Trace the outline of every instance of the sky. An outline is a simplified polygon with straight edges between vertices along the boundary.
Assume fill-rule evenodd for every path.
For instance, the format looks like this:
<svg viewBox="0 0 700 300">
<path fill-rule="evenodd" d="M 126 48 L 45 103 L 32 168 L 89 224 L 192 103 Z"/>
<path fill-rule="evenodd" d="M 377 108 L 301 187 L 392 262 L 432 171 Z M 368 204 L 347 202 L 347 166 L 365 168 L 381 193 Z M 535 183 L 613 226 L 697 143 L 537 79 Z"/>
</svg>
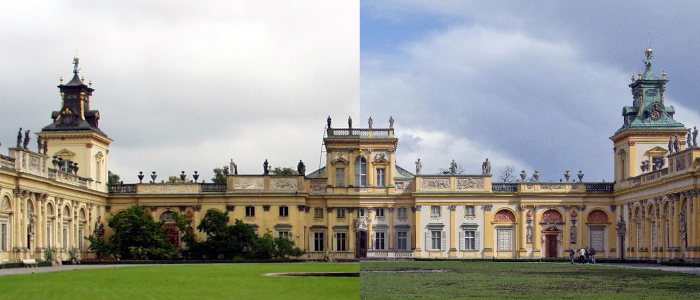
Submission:
<svg viewBox="0 0 700 300">
<path fill-rule="evenodd" d="M 5 126 L 0 135 L 3 154 L 14 145 L 17 128 L 22 127 L 36 133 L 51 123 L 51 111 L 60 110 L 59 77 L 70 80 L 76 49 L 80 58 L 81 75 L 95 84 L 91 108 L 101 111 L 100 127 L 111 139 L 109 170 L 118 174 L 125 183 L 137 182 L 137 172 L 157 172 L 161 180 L 185 170 L 190 179 L 195 170 L 202 174 L 201 178 L 210 181 L 213 168 L 227 165 L 232 158 L 237 163 L 240 173 L 261 175 L 263 161 L 267 158 L 272 166 L 295 167 L 301 158 L 306 164 L 309 172 L 318 168 L 325 122 L 328 115 L 340 119 L 359 116 L 359 2 L 355 0 L 314 1 L 308 0 L 209 1 L 205 4 L 193 1 L 45 1 L 7 1 L 0 6 L 0 101 L 3 105 L 0 115 Z"/>
<path fill-rule="evenodd" d="M 481 174 L 481 162 L 488 158 L 497 181 L 500 168 L 510 165 L 531 175 L 536 169 L 541 175 L 540 181 L 559 181 L 566 170 L 575 173 L 582 169 L 585 181 L 613 181 L 613 146 L 609 138 L 622 126 L 621 107 L 632 105 L 632 96 L 628 85 L 632 75 L 643 69 L 644 50 L 651 45 L 654 51 L 653 69 L 656 74 L 667 71 L 666 104 L 676 107 L 675 119 L 688 126 L 700 125 L 698 98 L 700 86 L 696 84 L 699 67 L 700 39 L 695 38 L 700 30 L 700 2 L 679 1 L 666 5 L 657 1 L 618 2 L 614 1 L 538 1 L 398 0 L 370 1 L 362 0 L 360 12 L 361 52 L 360 103 L 362 123 L 371 115 L 377 128 L 393 116 L 399 144 L 396 163 L 413 172 L 416 158 L 421 158 L 424 174 L 446 169 L 453 158 L 469 174 Z"/>
</svg>

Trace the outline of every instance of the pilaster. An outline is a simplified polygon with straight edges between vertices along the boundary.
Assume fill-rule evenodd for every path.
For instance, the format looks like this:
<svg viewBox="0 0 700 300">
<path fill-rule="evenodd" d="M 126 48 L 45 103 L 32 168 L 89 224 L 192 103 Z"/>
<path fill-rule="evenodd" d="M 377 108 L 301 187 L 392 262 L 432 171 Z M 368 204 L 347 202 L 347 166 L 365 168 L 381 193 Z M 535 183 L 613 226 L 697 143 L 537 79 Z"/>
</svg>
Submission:
<svg viewBox="0 0 700 300">
<path fill-rule="evenodd" d="M 494 258 L 494 249 L 493 251 L 494 243 L 494 227 L 492 221 L 492 215 L 491 211 L 492 209 L 492 205 L 483 205 L 482 208 L 484 211 L 484 241 L 483 258 Z"/>
<path fill-rule="evenodd" d="M 456 244 L 457 238 L 456 221 L 455 216 L 456 218 L 456 207 L 457 206 L 453 205 L 448 206 L 448 207 L 450 218 L 450 242 L 449 257 L 452 258 L 457 256 L 457 249 Z"/>
</svg>

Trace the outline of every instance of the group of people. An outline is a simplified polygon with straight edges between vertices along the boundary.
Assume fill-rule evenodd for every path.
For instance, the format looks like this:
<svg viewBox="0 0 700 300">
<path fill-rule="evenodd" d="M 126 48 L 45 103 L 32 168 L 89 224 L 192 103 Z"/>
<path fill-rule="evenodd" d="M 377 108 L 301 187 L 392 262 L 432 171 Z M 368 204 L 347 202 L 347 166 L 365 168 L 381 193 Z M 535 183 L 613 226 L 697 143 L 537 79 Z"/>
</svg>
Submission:
<svg viewBox="0 0 700 300">
<path fill-rule="evenodd" d="M 577 253 L 579 254 L 578 259 L 579 263 L 581 264 L 586 263 L 590 263 L 595 264 L 595 249 L 594 249 L 590 247 L 583 247 L 578 250 L 575 250 L 572 248 L 569 250 L 571 262 L 571 264 L 574 264 L 574 261 Z"/>
</svg>

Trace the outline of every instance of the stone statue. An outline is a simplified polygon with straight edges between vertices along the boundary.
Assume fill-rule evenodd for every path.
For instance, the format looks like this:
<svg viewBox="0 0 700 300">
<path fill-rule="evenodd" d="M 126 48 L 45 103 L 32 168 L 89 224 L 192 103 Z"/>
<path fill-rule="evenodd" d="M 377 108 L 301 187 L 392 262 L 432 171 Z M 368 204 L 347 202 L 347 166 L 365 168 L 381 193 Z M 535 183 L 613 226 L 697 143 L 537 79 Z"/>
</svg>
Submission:
<svg viewBox="0 0 700 300">
<path fill-rule="evenodd" d="M 73 61 L 74 67 L 73 73 L 76 74 L 79 72 L 79 57 L 75 56 L 77 57 L 74 57 Z"/>
<path fill-rule="evenodd" d="M 20 148 L 20 147 L 22 143 L 22 128 L 20 128 L 18 132 L 17 139 L 17 143 L 16 148 Z"/>
<path fill-rule="evenodd" d="M 420 175 L 421 173 L 422 165 L 422 161 L 421 163 L 420 158 L 417 158 L 419 159 L 415 162 L 416 168 L 416 175 Z"/>
<path fill-rule="evenodd" d="M 43 145 L 43 154 L 46 155 L 47 155 L 48 149 L 48 143 L 47 139 L 45 139 Z"/>
<path fill-rule="evenodd" d="M 645 50 L 646 59 L 644 61 L 645 65 L 647 70 L 650 70 L 652 62 L 653 55 L 652 50 L 653 49 L 649 48 Z"/>
<path fill-rule="evenodd" d="M 352 119 L 349 115 L 348 122 L 348 126 L 351 130 L 352 128 Z"/>
<path fill-rule="evenodd" d="M 482 174 L 486 175 L 489 174 L 490 174 L 491 169 L 491 165 L 487 157 L 486 159 L 482 165 Z"/>
<path fill-rule="evenodd" d="M 26 130 L 24 136 L 23 148 L 26 149 L 28 149 L 28 147 L 30 140 L 30 135 L 29 137 L 30 130 Z"/>
<path fill-rule="evenodd" d="M 668 150 L 669 154 L 673 154 L 673 142 L 672 135 L 669 139 L 668 146 Z"/>
<path fill-rule="evenodd" d="M 38 136 L 37 139 L 37 144 L 38 150 L 37 148 L 37 153 L 41 153 L 42 147 L 42 140 L 40 136 Z"/>
<path fill-rule="evenodd" d="M 694 126 L 694 129 L 692 135 L 692 143 L 694 147 L 698 147 L 697 140 L 698 131 L 696 126 Z"/>
<path fill-rule="evenodd" d="M 450 168 L 451 174 L 456 174 L 458 166 L 454 159 L 453 159 L 450 165 Z"/>
<path fill-rule="evenodd" d="M 691 141 L 692 143 L 691 134 L 692 133 L 691 129 L 688 129 L 687 135 L 686 138 L 686 146 L 687 144 L 686 149 L 692 148 L 691 147 Z"/>
<path fill-rule="evenodd" d="M 266 158 L 263 164 L 263 167 L 264 171 L 263 175 L 269 175 L 269 164 L 267 159 Z"/>
<path fill-rule="evenodd" d="M 532 236 L 533 238 L 532 228 L 530 227 L 527 228 L 526 239 L 526 243 L 528 244 L 532 244 Z"/>
<path fill-rule="evenodd" d="M 330 129 L 331 127 L 331 121 L 332 121 L 330 116 L 328 116 L 327 121 L 327 128 Z"/>
<path fill-rule="evenodd" d="M 642 172 L 647 172 L 649 169 L 649 160 L 644 160 L 646 161 L 643 161 L 640 168 Z"/>
<path fill-rule="evenodd" d="M 304 176 L 305 176 L 306 170 L 305 164 L 300 160 L 297 166 L 297 171 L 299 175 Z"/>
<path fill-rule="evenodd" d="M 389 128 L 393 128 L 394 122 L 395 122 L 392 116 L 390 116 L 389 123 L 390 127 L 389 125 Z"/>
<path fill-rule="evenodd" d="M 229 165 L 229 169 L 232 174 L 237 175 L 237 166 L 233 160 L 234 159 L 231 159 Z"/>
<path fill-rule="evenodd" d="M 674 144 L 673 142 L 674 149 L 674 153 L 676 153 L 680 151 L 680 143 L 679 138 L 677 134 L 675 134 L 674 137 Z M 25 143 L 26 145 L 26 140 Z M 26 136 L 25 137 L 26 139 Z"/>
<path fill-rule="evenodd" d="M 373 120 L 371 116 L 370 116 L 368 120 L 369 129 L 372 129 L 373 125 Z"/>
</svg>

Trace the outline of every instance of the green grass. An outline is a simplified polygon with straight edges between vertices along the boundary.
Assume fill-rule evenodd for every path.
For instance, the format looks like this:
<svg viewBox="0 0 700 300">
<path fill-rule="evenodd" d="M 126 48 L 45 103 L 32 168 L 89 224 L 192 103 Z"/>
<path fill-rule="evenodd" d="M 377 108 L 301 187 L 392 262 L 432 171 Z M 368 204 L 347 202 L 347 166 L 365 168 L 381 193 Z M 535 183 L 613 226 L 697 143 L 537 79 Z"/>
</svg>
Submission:
<svg viewBox="0 0 700 300">
<path fill-rule="evenodd" d="M 359 294 L 359 278 L 319 278 L 313 277 L 303 278 L 273 277 L 261 276 L 267 273 L 300 272 L 359 272 L 359 264 L 341 264 L 297 263 L 295 264 L 247 264 L 201 265 L 144 266 L 119 268 L 83 270 L 36 274 L 6 276 L 0 277 L 0 299 L 15 299 L 19 300 L 42 299 L 231 299 L 357 299 Z"/>
<path fill-rule="evenodd" d="M 692 299 L 700 299 L 700 276 L 651 270 L 558 263 L 509 263 L 487 262 L 361 262 L 360 295 L 361 299 L 412 299 L 499 298 L 576 299 L 608 299 L 612 298 L 633 299 L 667 299 L 671 298 Z M 413 270 L 416 269 L 447 270 L 442 273 L 413 273 L 371 272 L 382 271 Z"/>
</svg>

